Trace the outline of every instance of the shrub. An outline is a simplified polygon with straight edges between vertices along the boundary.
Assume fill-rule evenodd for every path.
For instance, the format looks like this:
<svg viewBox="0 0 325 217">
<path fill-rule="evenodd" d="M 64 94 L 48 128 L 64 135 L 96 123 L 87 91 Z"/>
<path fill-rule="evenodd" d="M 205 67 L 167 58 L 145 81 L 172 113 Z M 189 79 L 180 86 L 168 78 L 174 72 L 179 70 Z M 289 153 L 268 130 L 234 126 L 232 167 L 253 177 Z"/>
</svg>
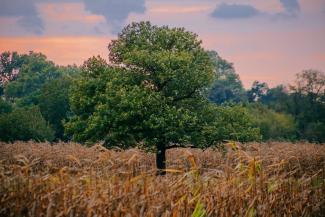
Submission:
<svg viewBox="0 0 325 217">
<path fill-rule="evenodd" d="M 53 131 L 46 122 L 42 116 L 38 107 L 34 106 L 33 107 L 23 108 L 16 109 L 9 113 L 5 113 L 0 115 L 0 141 L 12 142 L 18 140 L 26 141 L 30 140 L 43 141 L 47 140 L 49 141 L 53 140 L 54 135 Z"/>
<path fill-rule="evenodd" d="M 276 112 L 261 105 L 256 105 L 249 106 L 250 113 L 253 119 L 255 126 L 260 128 L 261 135 L 263 140 L 295 140 L 296 126 L 294 119 L 291 115 L 283 113 Z"/>
</svg>

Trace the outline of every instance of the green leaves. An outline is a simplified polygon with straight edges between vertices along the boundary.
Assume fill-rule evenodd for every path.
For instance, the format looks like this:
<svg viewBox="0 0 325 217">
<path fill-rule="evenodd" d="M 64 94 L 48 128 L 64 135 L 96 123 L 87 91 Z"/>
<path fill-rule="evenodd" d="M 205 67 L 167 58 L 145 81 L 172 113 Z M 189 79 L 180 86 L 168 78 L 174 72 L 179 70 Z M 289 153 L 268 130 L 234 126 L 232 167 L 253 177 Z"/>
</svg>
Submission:
<svg viewBox="0 0 325 217">
<path fill-rule="evenodd" d="M 195 207 L 193 214 L 192 212 L 192 217 L 205 217 L 206 215 L 206 211 L 203 204 L 202 204 L 200 200 L 198 200 Z"/>
<path fill-rule="evenodd" d="M 198 40 L 196 35 L 181 28 L 169 28 L 165 26 L 161 27 L 154 26 L 147 22 L 141 22 L 139 23 L 133 23 L 125 28 L 120 35 L 118 39 L 113 41 L 109 46 L 110 54 L 110 60 L 116 64 L 122 64 L 133 69 L 138 69 L 144 75 L 144 79 L 149 81 L 166 97 L 172 97 L 175 99 L 190 95 L 189 98 L 196 92 L 210 84 L 214 80 L 214 75 L 211 62 L 207 52 L 201 47 L 201 41 Z"/>
<path fill-rule="evenodd" d="M 46 140 L 49 141 L 53 140 L 54 136 L 53 130 L 48 125 L 40 113 L 39 108 L 34 106 L 34 107 L 16 109 L 9 113 L 0 114 L 0 141 L 12 142 L 18 140 L 26 141 L 31 140 L 42 141 Z"/>
<path fill-rule="evenodd" d="M 253 104 L 248 107 L 254 123 L 254 125 L 260 129 L 263 141 L 264 140 L 274 139 L 278 140 L 293 139 L 295 138 L 296 125 L 294 120 L 292 116 L 288 114 L 276 112 L 260 104 Z"/>
<path fill-rule="evenodd" d="M 47 82 L 41 89 L 41 92 L 39 96 L 39 106 L 42 114 L 46 120 L 50 123 L 52 127 L 55 131 L 55 137 L 62 140 L 67 138 L 64 137 L 64 131 L 62 121 L 66 119 L 70 111 L 69 100 L 68 94 L 72 79 L 66 76 L 64 77 L 58 78 Z"/>
<path fill-rule="evenodd" d="M 238 74 L 236 74 L 233 64 L 228 62 L 220 57 L 215 51 L 209 51 L 209 55 L 213 63 L 217 79 L 215 81 L 212 85 L 209 91 L 208 96 L 209 100 L 217 104 L 230 103 L 236 103 L 243 102 L 247 101 L 246 94 L 241 81 Z"/>
<path fill-rule="evenodd" d="M 17 65 L 17 70 L 19 70 L 19 73 L 16 79 L 10 82 L 4 86 L 4 94 L 6 98 L 16 102 L 21 105 L 28 105 L 37 104 L 37 96 L 39 93 L 41 87 L 49 80 L 60 77 L 60 72 L 55 66 L 53 62 L 47 60 L 43 54 L 39 53 L 34 53 L 32 52 L 28 55 L 23 55 L 19 57 L 22 61 L 22 65 Z"/>
<path fill-rule="evenodd" d="M 75 66 L 61 67 L 48 60 L 44 54 L 31 52 L 29 54 L 5 53 L 0 54 L 0 62 L 1 82 L 5 75 L 6 82 L 2 83 L 4 90 L 4 97 L 2 101 L 6 103 L 0 106 L 2 110 L 9 110 L 5 107 L 5 104 L 13 103 L 10 110 L 15 110 L 2 120 L 6 122 L 11 120 L 13 125 L 20 124 L 23 130 L 11 128 L 11 124 L 6 125 L 10 128 L 8 132 L 10 136 L 6 137 L 6 141 L 10 138 L 11 142 L 18 139 L 29 139 L 42 140 L 46 139 L 53 140 L 53 135 L 52 128 L 55 132 L 54 135 L 56 139 L 64 140 L 63 133 L 62 121 L 68 116 L 69 110 L 68 93 L 71 81 L 79 72 L 79 68 Z M 33 121 L 43 126 L 45 135 L 43 137 L 38 134 L 43 129 L 35 129 L 28 125 Z M 34 117 L 29 114 L 31 106 L 39 107 Z M 30 132 L 23 127 L 31 127 Z M 23 119 L 28 123 L 21 123 Z M 16 120 L 21 118 L 22 120 Z"/>
<path fill-rule="evenodd" d="M 110 60 L 113 65 L 109 65 L 101 57 L 94 57 L 85 62 L 81 76 L 72 86 L 70 100 L 72 110 L 76 116 L 71 118 L 65 125 L 67 133 L 72 135 L 74 140 L 81 142 L 94 142 L 103 140 L 107 146 L 118 145 L 126 148 L 140 143 L 152 148 L 158 143 L 168 146 L 169 143 L 189 143 L 201 147 L 208 146 L 223 139 L 230 139 L 244 141 L 255 139 L 258 135 L 258 131 L 250 125 L 247 115 L 238 108 L 232 112 L 232 108 L 219 108 L 209 103 L 205 96 L 205 92 L 214 79 L 213 64 L 209 55 L 201 46 L 201 41 L 197 40 L 197 35 L 180 28 L 156 27 L 147 22 L 131 23 L 119 35 L 117 40 L 113 40 L 109 46 L 110 54 Z"/>
<path fill-rule="evenodd" d="M 132 23 L 124 29 L 117 39 L 109 45 L 110 59 L 114 66 L 110 66 L 100 57 L 94 57 L 85 62 L 81 78 L 76 81 L 72 87 L 70 100 L 73 111 L 77 117 L 71 118 L 66 125 L 66 131 L 79 141 L 93 141 L 103 140 L 109 145 L 131 146 L 142 141 L 148 145 L 155 145 L 158 141 L 167 144 L 171 142 L 180 143 L 194 141 L 195 132 L 199 130 L 199 110 L 193 105 L 204 102 L 200 108 L 204 108 L 208 104 L 203 99 L 202 91 L 213 81 L 214 77 L 209 56 L 203 49 L 196 35 L 183 29 L 152 26 L 149 22 Z"/>
</svg>

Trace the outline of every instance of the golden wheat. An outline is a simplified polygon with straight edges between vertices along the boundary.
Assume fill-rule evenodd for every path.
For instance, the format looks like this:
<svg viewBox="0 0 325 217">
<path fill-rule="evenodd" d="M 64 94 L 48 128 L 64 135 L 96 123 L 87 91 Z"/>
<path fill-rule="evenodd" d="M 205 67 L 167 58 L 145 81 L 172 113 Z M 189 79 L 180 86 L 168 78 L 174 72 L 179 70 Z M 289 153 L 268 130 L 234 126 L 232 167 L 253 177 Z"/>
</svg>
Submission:
<svg viewBox="0 0 325 217">
<path fill-rule="evenodd" d="M 124 151 L 118 150 L 108 150 L 99 145 L 89 148 L 73 143 L 66 144 L 62 143 L 52 145 L 47 143 L 25 143 L 17 142 L 13 144 L 0 144 L 0 216 L 7 216 L 117 216 L 191 216 L 195 217 L 204 216 L 324 216 L 325 210 L 325 145 L 279 143 L 257 144 L 245 145 L 230 143 L 225 146 L 226 151 L 190 149 L 173 149 L 167 152 L 167 175 L 163 177 L 156 176 L 154 155 L 134 149 Z"/>
</svg>

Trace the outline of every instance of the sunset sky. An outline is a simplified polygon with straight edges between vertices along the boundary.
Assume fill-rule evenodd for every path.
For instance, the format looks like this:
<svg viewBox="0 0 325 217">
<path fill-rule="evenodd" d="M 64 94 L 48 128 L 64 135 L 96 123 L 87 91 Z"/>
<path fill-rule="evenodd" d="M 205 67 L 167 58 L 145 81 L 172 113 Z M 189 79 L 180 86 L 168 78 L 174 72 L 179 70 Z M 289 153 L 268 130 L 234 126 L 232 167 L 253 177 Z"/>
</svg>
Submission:
<svg viewBox="0 0 325 217">
<path fill-rule="evenodd" d="M 116 37 L 118 32 L 127 24 L 133 21 L 148 20 L 157 25 L 168 25 L 172 27 L 183 27 L 198 34 L 206 49 L 215 50 L 224 58 L 233 63 L 246 88 L 250 86 L 254 80 L 266 81 L 270 86 L 292 82 L 296 73 L 311 68 L 325 71 L 325 0 L 0 0 L 0 52 L 7 51 L 16 51 L 24 53 L 31 51 L 42 52 L 57 64 L 66 65 L 75 63 L 80 64 L 89 57 L 98 54 L 107 59 L 108 53 L 107 46 L 110 40 Z"/>
</svg>

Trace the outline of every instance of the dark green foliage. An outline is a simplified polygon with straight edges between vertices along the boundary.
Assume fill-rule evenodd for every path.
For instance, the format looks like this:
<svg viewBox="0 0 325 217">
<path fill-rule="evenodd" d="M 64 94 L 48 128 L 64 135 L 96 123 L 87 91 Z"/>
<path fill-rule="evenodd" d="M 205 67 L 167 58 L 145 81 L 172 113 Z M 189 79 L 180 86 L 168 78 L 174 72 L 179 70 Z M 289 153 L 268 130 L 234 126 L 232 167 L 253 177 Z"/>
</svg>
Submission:
<svg viewBox="0 0 325 217">
<path fill-rule="evenodd" d="M 260 100 L 258 101 L 261 103 L 276 111 L 281 112 L 285 112 L 290 113 L 289 111 L 291 107 L 291 99 L 288 91 L 286 87 L 282 85 L 278 85 L 280 86 L 275 86 L 277 87 L 267 89 L 266 94 L 261 96 Z"/>
<path fill-rule="evenodd" d="M 216 75 L 216 79 L 213 84 L 209 92 L 208 96 L 209 100 L 217 104 L 230 103 L 237 103 L 246 101 L 245 91 L 241 81 L 238 74 L 236 74 L 233 65 L 220 57 L 215 51 L 210 51 L 209 54 L 212 61 L 214 65 Z"/>
<path fill-rule="evenodd" d="M 12 105 L 8 102 L 4 100 L 0 97 L 0 115 L 3 114 L 10 113 L 12 110 Z"/>
<path fill-rule="evenodd" d="M 314 70 L 306 70 L 296 75 L 297 76 L 295 84 L 291 86 L 291 90 L 293 93 L 291 94 L 292 100 L 291 99 L 292 107 L 290 111 L 295 117 L 298 125 L 299 133 L 298 134 L 299 138 L 305 138 L 311 141 L 325 142 L 324 130 L 325 122 L 325 73 L 320 71 Z"/>
<path fill-rule="evenodd" d="M 41 87 L 48 81 L 52 79 L 59 78 L 60 74 L 57 68 L 53 62 L 47 60 L 45 55 L 38 53 L 34 53 L 32 52 L 28 55 L 23 56 L 24 60 L 22 65 L 18 68 L 19 72 L 18 76 L 15 80 L 10 82 L 4 86 L 4 94 L 7 99 L 16 103 L 21 106 L 31 105 L 38 104 L 38 97 Z"/>
<path fill-rule="evenodd" d="M 191 133 L 197 129 L 197 113 L 195 104 L 191 103 L 201 99 L 198 96 L 181 99 L 181 98 L 166 97 L 160 92 L 155 90 L 154 85 L 147 81 L 142 74 L 120 68 L 114 68 L 109 66 L 101 59 L 92 58 L 84 65 L 84 71 L 80 80 L 78 80 L 72 88 L 71 103 L 73 112 L 77 115 L 66 124 L 67 132 L 73 134 L 73 138 L 78 141 L 87 141 L 94 142 L 100 140 L 105 140 L 107 145 L 122 145 L 126 147 L 131 145 L 135 145 L 139 142 L 145 142 L 153 145 L 157 142 L 163 141 L 166 145 L 170 142 L 179 143 L 187 141 L 191 139 Z M 208 103 L 203 100 L 202 103 Z M 184 106 L 185 103 L 190 106 Z"/>
<path fill-rule="evenodd" d="M 14 109 L 13 112 L 0 114 L 0 141 L 11 142 L 18 140 L 25 141 L 31 140 L 40 141 L 46 141 L 44 140 L 50 141 L 54 139 L 53 131 L 46 122 L 42 116 L 40 112 L 38 107 L 33 106 L 28 108 L 22 108 Z"/>
<path fill-rule="evenodd" d="M 164 96 L 173 98 L 176 101 L 180 101 L 184 98 L 191 98 L 200 97 L 201 91 L 213 82 L 214 76 L 210 59 L 207 53 L 201 46 L 201 41 L 199 41 L 196 34 L 186 31 L 182 28 L 168 28 L 167 26 L 159 27 L 151 25 L 149 22 L 142 22 L 140 23 L 133 23 L 124 28 L 118 39 L 111 42 L 109 46 L 110 54 L 109 53 L 110 61 L 116 64 L 122 64 L 143 76 L 142 80 L 145 80 Z"/>
<path fill-rule="evenodd" d="M 199 148 L 220 142 L 224 139 L 234 139 L 242 141 L 255 140 L 258 136 L 258 130 L 252 127 L 247 115 L 238 108 L 219 108 L 209 102 L 205 97 L 207 87 L 214 79 L 213 64 L 207 52 L 203 50 L 196 35 L 181 28 L 173 28 L 153 26 L 149 23 L 142 22 L 131 24 L 124 29 L 117 40 L 113 41 L 109 46 L 110 52 L 110 61 L 116 65 L 111 67 L 101 58 L 91 58 L 84 64 L 82 76 L 72 86 L 70 101 L 72 110 L 75 114 L 65 126 L 67 133 L 72 135 L 74 140 L 82 142 L 95 142 L 101 140 L 105 141 L 106 145 L 116 145 L 127 147 L 141 143 L 149 147 L 156 147 L 163 151 L 175 144 L 186 144 L 190 143 Z"/>
<path fill-rule="evenodd" d="M 268 90 L 269 89 L 267 84 L 264 82 L 254 81 L 252 86 L 250 90 L 247 91 L 247 97 L 249 102 L 255 102 L 259 101 L 262 97 L 266 95 Z"/>
<path fill-rule="evenodd" d="M 249 109 L 250 113 L 253 119 L 254 125 L 259 128 L 262 136 L 262 140 L 294 140 L 296 133 L 296 127 L 294 119 L 291 115 L 283 113 L 276 112 L 260 104 L 250 104 Z"/>
<path fill-rule="evenodd" d="M 206 119 L 206 120 L 209 125 L 205 125 L 199 133 L 205 141 L 201 143 L 208 146 L 217 142 L 222 142 L 226 140 L 230 140 L 243 142 L 254 141 L 260 141 L 261 138 L 260 131 L 254 124 L 254 119 L 250 115 L 248 110 L 241 105 L 225 106 L 219 106 L 211 105 L 202 118 Z"/>
<path fill-rule="evenodd" d="M 69 113 L 70 109 L 69 102 L 69 90 L 72 79 L 66 76 L 60 78 L 54 79 L 49 81 L 41 88 L 39 97 L 38 98 L 40 110 L 42 114 L 46 121 L 48 121 L 55 132 L 55 138 L 63 140 L 65 139 L 64 134 L 63 122 L 67 117 Z"/>
<path fill-rule="evenodd" d="M 312 122 L 307 124 L 304 131 L 304 138 L 305 138 L 310 141 L 315 142 L 320 142 L 324 143 L 325 141 L 325 122 L 323 121 L 318 121 L 316 122 Z"/>
<path fill-rule="evenodd" d="M 235 106 L 217 107 L 217 120 L 215 124 L 220 130 L 216 130 L 219 134 L 219 138 L 222 139 L 232 140 L 244 142 L 253 141 L 259 141 L 261 137 L 260 136 L 260 131 L 255 125 L 254 127 L 253 121 L 246 109 L 239 105 Z"/>
<path fill-rule="evenodd" d="M 325 76 L 324 72 L 313 70 L 306 70 L 296 75 L 297 77 L 295 83 L 289 86 L 289 92 L 285 87 L 281 86 L 269 89 L 265 83 L 254 82 L 256 83 L 252 88 L 253 92 L 259 93 L 257 98 L 254 100 L 264 104 L 273 110 L 291 115 L 294 119 L 296 127 L 296 132 L 295 139 L 304 139 L 315 142 L 325 142 L 324 134 L 325 118 Z M 277 139 L 276 137 L 272 139 Z"/>
<path fill-rule="evenodd" d="M 47 60 L 46 56 L 40 53 L 31 52 L 27 54 L 20 55 L 15 52 L 13 53 L 6 52 L 1 54 L 1 61 L 0 67 L 2 70 L 1 74 L 5 81 L 3 84 L 4 90 L 4 99 L 7 104 L 11 102 L 14 107 L 21 108 L 28 107 L 32 105 L 38 105 L 44 118 L 55 131 L 55 138 L 58 139 L 65 140 L 62 122 L 67 116 L 69 112 L 69 107 L 68 93 L 71 81 L 73 78 L 78 76 L 80 69 L 76 66 L 66 66 L 68 67 L 57 66 L 51 61 Z M 12 74 L 13 71 L 20 72 L 17 74 Z"/>
<path fill-rule="evenodd" d="M 24 63 L 26 55 L 20 55 L 16 52 L 10 53 L 12 52 L 2 52 L 0 56 L 0 96 L 3 95 L 4 85 L 7 83 L 16 79 L 18 70 L 22 65 Z"/>
</svg>

